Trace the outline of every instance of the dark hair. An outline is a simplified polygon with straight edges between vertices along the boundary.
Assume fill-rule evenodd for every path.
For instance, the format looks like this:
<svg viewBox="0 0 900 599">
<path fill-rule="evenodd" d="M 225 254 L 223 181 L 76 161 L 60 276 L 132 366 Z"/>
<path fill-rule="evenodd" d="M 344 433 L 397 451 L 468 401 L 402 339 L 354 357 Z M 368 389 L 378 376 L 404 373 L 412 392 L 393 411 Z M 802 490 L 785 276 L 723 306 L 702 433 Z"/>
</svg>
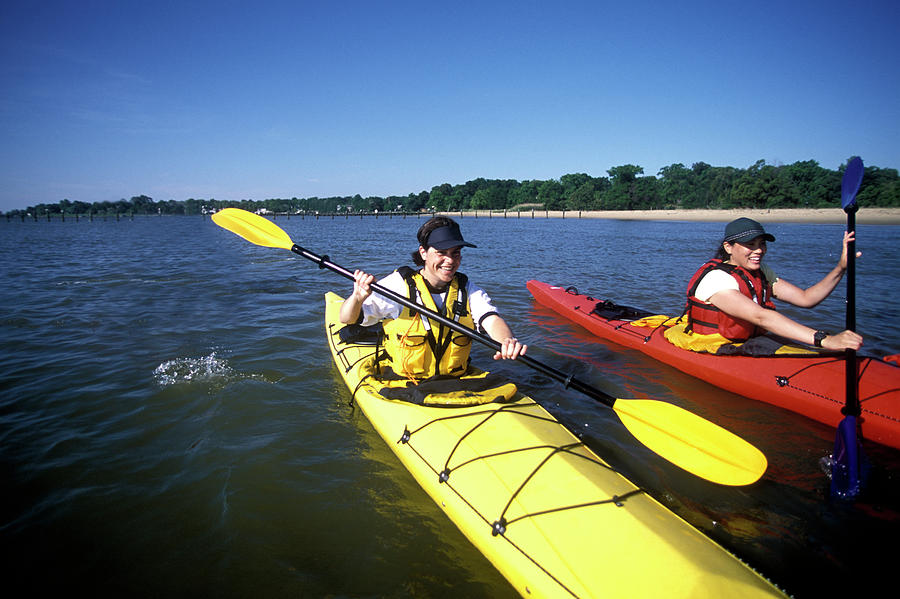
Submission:
<svg viewBox="0 0 900 599">
<path fill-rule="evenodd" d="M 417 234 L 417 239 L 420 246 L 427 249 L 429 247 L 427 242 L 431 232 L 438 228 L 451 225 L 456 224 L 454 220 L 445 216 L 435 216 L 424 223 L 420 228 Z M 418 266 L 425 266 L 418 249 L 412 252 L 412 258 L 414 263 Z"/>
<path fill-rule="evenodd" d="M 730 255 L 725 251 L 724 246 L 724 241 L 720 242 L 714 254 L 713 258 L 723 260 L 721 261 L 726 262 L 730 259 Z"/>
</svg>

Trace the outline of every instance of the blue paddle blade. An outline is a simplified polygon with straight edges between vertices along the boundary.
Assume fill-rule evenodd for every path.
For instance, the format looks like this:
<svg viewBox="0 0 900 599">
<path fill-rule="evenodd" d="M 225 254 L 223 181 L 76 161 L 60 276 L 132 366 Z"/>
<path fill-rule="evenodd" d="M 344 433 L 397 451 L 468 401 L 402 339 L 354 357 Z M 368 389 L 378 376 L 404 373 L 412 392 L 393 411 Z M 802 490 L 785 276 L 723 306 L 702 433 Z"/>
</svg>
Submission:
<svg viewBox="0 0 900 599">
<path fill-rule="evenodd" d="M 864 172 L 864 166 L 860 157 L 852 157 L 848 163 L 842 179 L 842 209 L 846 210 L 849 207 L 855 205 L 856 195 L 860 187 Z"/>
<path fill-rule="evenodd" d="M 855 499 L 861 492 L 865 472 L 864 457 L 857 435 L 857 421 L 855 416 L 846 416 L 840 423 L 837 431 L 831 465 L 832 470 L 831 483 L 831 496 L 836 499 L 849 500 Z"/>
</svg>

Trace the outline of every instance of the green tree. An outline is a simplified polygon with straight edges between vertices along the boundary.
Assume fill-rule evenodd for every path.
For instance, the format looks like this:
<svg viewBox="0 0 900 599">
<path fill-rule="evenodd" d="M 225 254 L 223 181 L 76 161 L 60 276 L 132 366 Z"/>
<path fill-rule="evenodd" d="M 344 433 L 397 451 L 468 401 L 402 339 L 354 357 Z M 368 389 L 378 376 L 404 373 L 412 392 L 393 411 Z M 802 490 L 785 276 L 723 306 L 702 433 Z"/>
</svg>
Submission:
<svg viewBox="0 0 900 599">
<path fill-rule="evenodd" d="M 795 189 L 796 197 L 796 205 L 802 207 L 824 207 L 834 203 L 839 196 L 840 178 L 837 172 L 822 168 L 816 161 L 812 160 L 796 162 L 783 168 Z"/>
<path fill-rule="evenodd" d="M 200 214 L 203 206 L 203 201 L 191 198 L 184 202 L 184 213 L 187 215 L 195 215 Z"/>
<path fill-rule="evenodd" d="M 629 164 L 613 167 L 607 171 L 611 179 L 613 187 L 617 185 L 625 185 L 635 181 L 638 175 L 640 175 L 644 173 L 643 167 Z"/>
<path fill-rule="evenodd" d="M 765 160 L 758 160 L 755 164 L 742 172 L 739 178 L 735 181 L 732 193 L 732 201 L 735 207 L 765 208 L 768 199 L 767 192 L 769 175 L 769 171 L 766 167 Z"/>
<path fill-rule="evenodd" d="M 685 207 L 696 203 L 695 198 L 695 178 L 692 170 L 686 168 L 681 162 L 659 169 L 658 176 L 662 178 L 659 182 L 658 191 L 661 202 L 665 207 Z"/>
<path fill-rule="evenodd" d="M 601 204 L 603 209 L 612 210 L 627 210 L 636 209 L 635 206 L 645 204 L 643 197 L 647 192 L 646 183 L 642 183 L 640 191 L 636 184 L 638 175 L 643 174 L 643 167 L 628 164 L 610 168 L 607 172 L 611 180 L 611 187 L 602 197 Z"/>
<path fill-rule="evenodd" d="M 575 191 L 593 178 L 589 175 L 584 173 L 564 174 L 560 179 L 560 183 L 563 188 L 563 195 L 565 200 L 568 200 Z"/>
<path fill-rule="evenodd" d="M 490 209 L 490 193 L 485 189 L 476 190 L 469 203 L 471 208 L 478 210 Z"/>
<path fill-rule="evenodd" d="M 646 210 L 658 207 L 661 203 L 658 188 L 657 179 L 651 175 L 646 177 L 640 177 L 632 184 L 631 195 L 631 209 L 640 210 Z"/>
<path fill-rule="evenodd" d="M 429 195 L 429 202 L 438 211 L 447 209 L 449 205 L 448 203 L 453 190 L 451 185 L 448 183 L 443 183 L 443 184 L 433 187 Z"/>
<path fill-rule="evenodd" d="M 537 197 L 538 201 L 543 204 L 545 209 L 550 210 L 559 210 L 564 208 L 563 199 L 563 187 L 561 183 L 554 179 L 550 179 L 541 183 L 538 189 L 538 193 Z"/>
<path fill-rule="evenodd" d="M 132 197 L 127 209 L 121 212 L 128 212 L 130 211 L 136 214 L 147 214 L 156 213 L 156 207 L 153 199 L 145 195 L 141 195 Z"/>
<path fill-rule="evenodd" d="M 603 192 L 609 188 L 609 181 L 605 178 L 591 178 L 584 182 L 567 197 L 566 204 L 567 208 L 571 210 L 592 210 L 601 208 L 601 197 Z"/>
<path fill-rule="evenodd" d="M 513 208 L 520 206 L 526 206 L 532 204 L 539 203 L 538 196 L 541 181 L 533 180 L 527 180 L 509 190 L 508 196 L 508 207 Z"/>
<path fill-rule="evenodd" d="M 863 180 L 857 198 L 857 202 L 861 206 L 900 207 L 900 180 L 897 169 L 873 167 L 865 167 Z"/>
</svg>

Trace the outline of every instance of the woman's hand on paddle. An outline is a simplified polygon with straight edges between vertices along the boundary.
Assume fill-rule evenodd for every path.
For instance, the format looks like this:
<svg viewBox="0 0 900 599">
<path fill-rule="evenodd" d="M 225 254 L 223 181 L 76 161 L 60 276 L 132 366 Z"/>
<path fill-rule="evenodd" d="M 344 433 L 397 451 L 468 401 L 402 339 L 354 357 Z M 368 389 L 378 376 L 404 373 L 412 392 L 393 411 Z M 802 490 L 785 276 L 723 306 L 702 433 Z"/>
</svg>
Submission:
<svg viewBox="0 0 900 599">
<path fill-rule="evenodd" d="M 854 331 L 846 330 L 842 332 L 834 335 L 829 335 L 824 338 L 822 342 L 822 347 L 831 350 L 843 350 L 848 349 L 857 350 L 862 346 L 863 338 Z"/>
<path fill-rule="evenodd" d="M 845 231 L 843 239 L 843 247 L 841 257 L 839 261 L 838 267 L 844 271 L 847 269 L 848 259 L 848 245 L 850 241 L 855 241 L 855 232 L 847 232 Z M 861 257 L 862 253 L 861 251 L 856 251 L 856 258 Z"/>
<path fill-rule="evenodd" d="M 354 273 L 354 289 L 350 296 L 346 298 L 342 304 L 340 312 L 340 318 L 341 322 L 347 324 L 356 322 L 359 317 L 362 305 L 372 292 L 371 285 L 374 281 L 374 276 L 357 269 Z"/>
<path fill-rule="evenodd" d="M 495 353 L 494 358 L 495 360 L 502 359 L 515 359 L 520 355 L 526 353 L 527 345 L 522 344 L 514 337 L 507 337 L 501 343 L 501 350 Z"/>
<path fill-rule="evenodd" d="M 353 294 L 360 303 L 366 300 L 371 295 L 372 291 L 370 286 L 375 280 L 374 276 L 360 270 L 354 270 L 354 287 Z"/>
<path fill-rule="evenodd" d="M 522 344 L 516 339 L 507 323 L 498 314 L 494 313 L 485 317 L 481 324 L 484 331 L 494 340 L 500 344 L 500 350 L 494 354 L 494 360 L 505 359 L 515 359 L 520 355 L 525 353 L 527 349 L 527 345 Z"/>
</svg>

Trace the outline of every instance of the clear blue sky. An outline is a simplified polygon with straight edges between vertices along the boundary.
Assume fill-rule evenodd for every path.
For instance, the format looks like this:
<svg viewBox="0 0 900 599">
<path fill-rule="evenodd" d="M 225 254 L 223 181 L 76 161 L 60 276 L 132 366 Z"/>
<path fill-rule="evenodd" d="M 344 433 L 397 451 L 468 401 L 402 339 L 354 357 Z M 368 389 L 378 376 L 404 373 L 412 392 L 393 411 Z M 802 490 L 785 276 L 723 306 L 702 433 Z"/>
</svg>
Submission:
<svg viewBox="0 0 900 599">
<path fill-rule="evenodd" d="M 593 1 L 315 2 L 65 1 L 3 0 L 0 9 L 0 211 L 66 199 L 93 202 L 146 194 L 157 200 L 402 195 L 478 178 L 547 179 L 580 172 L 603 177 L 611 166 L 636 163 L 650 176 L 669 164 L 702 162 L 746 168 L 760 159 L 777 165 L 812 159 L 833 170 L 853 154 L 881 168 L 900 168 L 900 2 L 889 0 L 615 2 Z"/>
</svg>

